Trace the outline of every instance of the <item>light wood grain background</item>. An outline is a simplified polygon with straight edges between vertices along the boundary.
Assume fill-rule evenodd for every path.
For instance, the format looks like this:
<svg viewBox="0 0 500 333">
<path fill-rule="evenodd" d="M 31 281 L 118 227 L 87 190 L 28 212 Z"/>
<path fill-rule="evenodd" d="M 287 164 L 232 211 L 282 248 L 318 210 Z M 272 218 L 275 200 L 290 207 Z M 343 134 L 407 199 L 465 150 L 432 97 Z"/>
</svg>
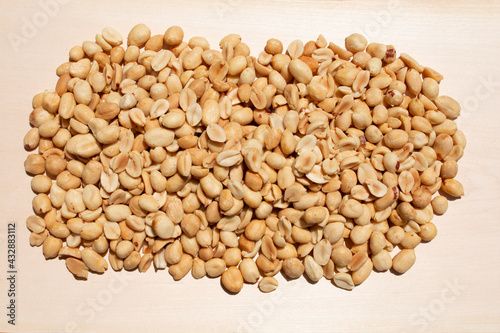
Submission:
<svg viewBox="0 0 500 333">
<path fill-rule="evenodd" d="M 316 332 L 320 331 L 345 332 L 496 332 L 500 331 L 500 226 L 498 214 L 500 191 L 498 138 L 500 131 L 500 69 L 499 65 L 500 43 L 500 10 L 498 1 L 264 1 L 233 0 L 197 1 L 103 1 L 41 0 L 37 1 L 0 1 L 0 24 L 1 40 L 0 61 L 1 99 L 0 134 L 0 309 L 0 331 L 87 332 L 165 331 L 252 332 Z M 31 214 L 32 191 L 22 165 L 26 155 L 22 147 L 23 136 L 29 128 L 28 121 L 32 96 L 45 89 L 53 89 L 56 82 L 55 68 L 67 59 L 68 50 L 74 45 L 91 39 L 106 26 L 115 27 L 126 36 L 131 27 L 140 22 L 147 23 L 155 34 L 163 33 L 169 25 L 181 25 L 187 38 L 203 35 L 215 46 L 226 33 L 239 33 L 257 56 L 270 36 L 281 39 L 286 45 L 294 39 L 315 40 L 320 32 L 330 41 L 342 44 L 345 37 L 354 32 L 364 33 L 370 41 L 389 43 L 445 75 L 440 92 L 454 97 L 463 104 L 462 117 L 458 119 L 459 127 L 467 134 L 468 145 L 460 166 L 458 178 L 465 185 L 466 197 L 450 203 L 448 213 L 434 220 L 438 228 L 438 238 L 417 248 L 417 262 L 411 270 L 402 276 L 373 273 L 363 285 L 351 292 L 340 290 L 325 279 L 314 285 L 303 280 L 287 283 L 279 275 L 280 287 L 272 294 L 261 294 L 255 286 L 246 286 L 237 296 L 230 296 L 220 288 L 218 279 L 193 280 L 190 276 L 175 284 L 166 271 L 155 273 L 152 269 L 145 274 L 108 271 L 104 276 L 91 275 L 88 282 L 75 281 L 60 260 L 44 261 L 40 248 L 29 247 L 25 218 Z M 6 226 L 9 221 L 17 222 L 18 277 L 17 290 L 17 326 L 7 325 L 6 242 Z"/>
</svg>

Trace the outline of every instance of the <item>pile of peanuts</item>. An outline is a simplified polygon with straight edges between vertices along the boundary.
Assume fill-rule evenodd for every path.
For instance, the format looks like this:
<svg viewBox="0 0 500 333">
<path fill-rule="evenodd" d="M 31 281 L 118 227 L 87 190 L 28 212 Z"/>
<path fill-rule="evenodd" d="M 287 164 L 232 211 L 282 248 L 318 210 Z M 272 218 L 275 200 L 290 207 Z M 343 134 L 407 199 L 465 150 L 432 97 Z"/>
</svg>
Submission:
<svg viewBox="0 0 500 333">
<path fill-rule="evenodd" d="M 27 218 L 31 246 L 42 246 L 45 259 L 63 258 L 69 271 L 78 279 L 88 279 L 88 272 L 103 273 L 108 269 L 146 272 L 152 264 L 156 270 L 167 269 L 175 281 L 191 273 L 194 278 L 219 277 L 226 291 L 237 294 L 245 283 L 256 284 L 263 293 L 275 290 L 279 282 L 273 277 L 281 271 L 291 280 L 305 275 L 313 283 L 323 277 L 347 291 L 364 282 L 373 270 L 405 273 L 416 262 L 415 249 L 421 242 L 431 241 L 438 232 L 432 221 L 434 214 L 445 214 L 449 198 L 463 196 L 463 186 L 454 178 L 467 141 L 453 120 L 460 115 L 460 105 L 451 97 L 438 95 L 442 75 L 402 52 L 397 58 L 394 46 L 368 42 L 363 36 L 354 33 L 345 39 L 345 48 L 328 41 L 321 35 L 307 44 L 295 39 L 286 50 L 278 39 L 269 39 L 258 57 L 251 56 L 249 48 L 236 33 L 225 36 L 219 43 L 220 51 L 212 49 L 204 37 L 194 37 L 184 42 L 184 31 L 178 26 L 169 27 L 164 34 L 152 36 L 148 26 L 139 23 L 130 31 L 125 48 L 121 34 L 112 28 L 106 28 L 92 40 L 71 48 L 68 61 L 57 68 L 57 88 L 35 95 L 29 120 L 32 127 L 24 138 L 24 149 L 38 152 L 28 155 L 24 166 L 32 181 L 34 215 Z"/>
</svg>

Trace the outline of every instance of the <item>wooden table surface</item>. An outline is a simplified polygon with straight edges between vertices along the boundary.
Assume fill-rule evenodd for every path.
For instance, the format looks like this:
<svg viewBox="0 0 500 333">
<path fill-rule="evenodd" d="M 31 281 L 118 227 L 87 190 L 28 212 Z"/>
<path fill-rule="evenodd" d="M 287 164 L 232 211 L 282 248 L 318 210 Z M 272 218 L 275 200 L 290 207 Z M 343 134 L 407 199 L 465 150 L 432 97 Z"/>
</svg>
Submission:
<svg viewBox="0 0 500 333">
<path fill-rule="evenodd" d="M 41 0 L 37 1 L 2 1 L 0 15 L 1 46 L 0 198 L 0 331 L 87 332 L 155 332 L 159 331 L 248 332 L 500 332 L 500 227 L 498 210 L 500 197 L 499 150 L 497 146 L 500 130 L 500 37 L 500 1 L 252 1 L 246 0 L 180 1 L 99 1 Z M 354 32 L 362 33 L 371 41 L 393 44 L 399 52 L 404 52 L 445 75 L 440 92 L 455 97 L 462 105 L 462 115 L 457 122 L 469 140 L 464 156 L 460 161 L 458 179 L 465 185 L 466 197 L 450 203 L 448 213 L 434 219 L 439 231 L 436 239 L 417 248 L 417 262 L 411 270 L 402 276 L 385 273 L 373 273 L 365 283 L 351 292 L 340 290 L 324 279 L 312 285 L 304 279 L 288 283 L 279 275 L 280 287 L 272 294 L 262 294 L 253 286 L 247 286 L 236 296 L 229 295 L 220 288 L 219 279 L 194 280 L 189 276 L 180 282 L 174 282 L 166 270 L 155 273 L 152 268 L 146 274 L 107 271 L 103 276 L 92 274 L 87 282 L 75 280 L 60 260 L 45 261 L 40 248 L 30 248 L 24 219 L 31 214 L 32 193 L 23 166 L 26 155 L 22 147 L 22 139 L 29 128 L 28 119 L 33 94 L 56 87 L 56 66 L 65 61 L 72 46 L 94 38 L 105 26 L 113 26 L 126 36 L 131 27 L 140 22 L 146 23 L 154 34 L 162 34 L 171 25 L 182 25 L 186 38 L 202 34 L 214 45 L 227 33 L 239 33 L 252 50 L 252 55 L 258 55 L 269 37 L 279 38 L 286 45 L 295 39 L 315 40 L 320 32 L 329 40 L 342 45 L 346 36 Z M 8 222 L 16 222 L 17 249 L 16 326 L 8 325 L 7 226 Z"/>
</svg>

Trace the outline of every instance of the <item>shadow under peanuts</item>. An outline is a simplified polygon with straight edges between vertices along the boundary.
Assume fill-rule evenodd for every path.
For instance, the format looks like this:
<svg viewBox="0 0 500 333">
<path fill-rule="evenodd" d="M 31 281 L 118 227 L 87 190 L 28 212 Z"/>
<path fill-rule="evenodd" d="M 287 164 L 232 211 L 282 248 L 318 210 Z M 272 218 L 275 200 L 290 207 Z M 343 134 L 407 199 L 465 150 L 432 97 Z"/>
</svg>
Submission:
<svg viewBox="0 0 500 333">
<path fill-rule="evenodd" d="M 452 202 L 458 200 L 459 200 L 463 197 L 455 197 L 448 194 L 441 189 L 438 190 L 439 195 L 444 196 L 447 200 Z"/>
<path fill-rule="evenodd" d="M 400 273 L 395 270 L 395 269 L 391 267 L 391 269 L 389 271 L 393 274 L 397 276 L 400 276 L 404 274 L 405 273 Z"/>
</svg>

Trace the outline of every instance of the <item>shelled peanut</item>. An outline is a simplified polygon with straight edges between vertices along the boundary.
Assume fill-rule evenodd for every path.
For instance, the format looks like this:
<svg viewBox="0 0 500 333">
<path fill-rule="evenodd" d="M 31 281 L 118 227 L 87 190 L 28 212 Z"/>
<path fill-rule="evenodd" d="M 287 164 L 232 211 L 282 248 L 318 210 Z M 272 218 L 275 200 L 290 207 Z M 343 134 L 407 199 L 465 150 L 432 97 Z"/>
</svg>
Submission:
<svg viewBox="0 0 500 333">
<path fill-rule="evenodd" d="M 460 106 L 453 98 L 438 94 L 442 75 L 403 53 L 397 56 L 394 46 L 368 42 L 358 33 L 345 38 L 345 48 L 326 41 L 322 35 L 314 42 L 293 41 L 286 50 L 278 39 L 269 39 L 261 53 L 255 58 L 239 35 L 229 34 L 219 42 L 220 51 L 211 48 L 205 37 L 194 37 L 185 42 L 181 27 L 171 27 L 162 35 L 155 35 L 142 23 L 130 30 L 125 47 L 119 32 L 107 27 L 95 39 L 71 48 L 68 61 L 57 68 L 57 88 L 35 95 L 29 120 L 32 127 L 23 140 L 25 149 L 36 152 L 28 156 L 24 165 L 32 180 L 34 214 L 26 220 L 32 246 L 42 246 L 44 257 L 65 259 L 68 270 L 79 278 L 88 279 L 88 272 L 103 273 L 110 265 L 113 270 L 167 270 L 178 281 L 190 272 L 194 278 L 221 277 L 221 283 L 229 292 L 238 293 L 245 283 L 257 285 L 263 293 L 275 290 L 279 283 L 273 276 L 282 270 L 291 280 L 306 275 L 309 280 L 329 279 L 340 288 L 351 289 L 365 281 L 372 270 L 405 273 L 415 262 L 415 248 L 423 241 L 428 242 L 436 236 L 433 214 L 444 214 L 448 206 L 447 196 L 458 197 L 464 195 L 463 186 L 454 178 L 467 141 L 453 120 L 460 115 Z"/>
</svg>

